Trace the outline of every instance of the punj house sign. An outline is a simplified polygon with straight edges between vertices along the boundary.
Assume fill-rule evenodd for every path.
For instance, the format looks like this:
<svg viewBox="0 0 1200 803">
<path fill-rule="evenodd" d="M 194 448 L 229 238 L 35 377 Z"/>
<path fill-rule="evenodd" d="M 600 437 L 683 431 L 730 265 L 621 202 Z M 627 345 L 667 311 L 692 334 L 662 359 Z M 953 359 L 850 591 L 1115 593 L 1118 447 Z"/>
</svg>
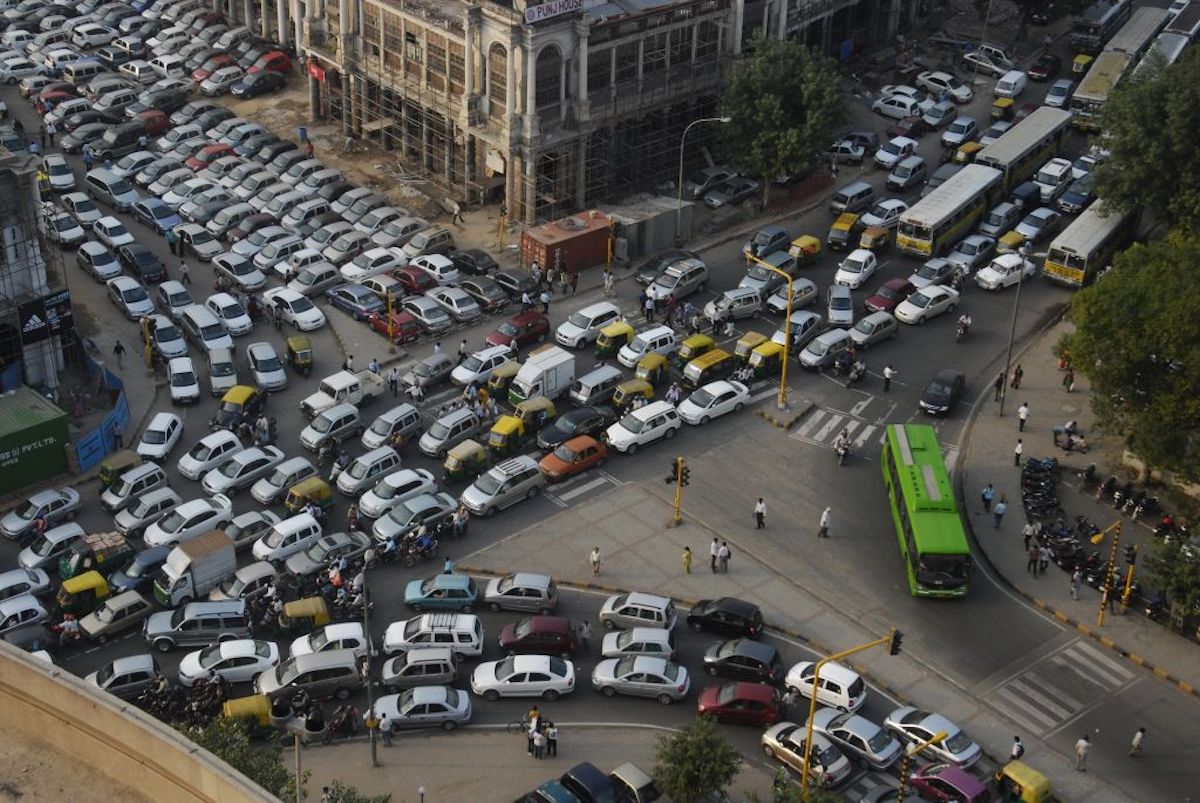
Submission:
<svg viewBox="0 0 1200 803">
<path fill-rule="evenodd" d="M 584 6 L 583 0 L 549 0 L 538 5 L 527 7 L 525 11 L 525 22 L 532 25 L 553 18 L 582 10 Z"/>
</svg>

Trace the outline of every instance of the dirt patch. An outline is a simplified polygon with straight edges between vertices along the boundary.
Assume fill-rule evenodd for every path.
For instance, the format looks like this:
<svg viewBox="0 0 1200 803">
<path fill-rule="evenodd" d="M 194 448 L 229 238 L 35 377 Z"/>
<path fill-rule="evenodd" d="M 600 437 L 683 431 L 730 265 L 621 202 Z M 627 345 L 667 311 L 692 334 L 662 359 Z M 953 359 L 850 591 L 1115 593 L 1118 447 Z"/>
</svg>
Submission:
<svg viewBox="0 0 1200 803">
<path fill-rule="evenodd" d="M 150 799 L 133 790 L 78 764 L 74 759 L 44 743 L 26 741 L 22 735 L 7 729 L 0 729 L 0 802 L 19 801 L 23 803 L 59 803 L 70 800 L 103 800 L 109 803 L 149 803 Z"/>
</svg>

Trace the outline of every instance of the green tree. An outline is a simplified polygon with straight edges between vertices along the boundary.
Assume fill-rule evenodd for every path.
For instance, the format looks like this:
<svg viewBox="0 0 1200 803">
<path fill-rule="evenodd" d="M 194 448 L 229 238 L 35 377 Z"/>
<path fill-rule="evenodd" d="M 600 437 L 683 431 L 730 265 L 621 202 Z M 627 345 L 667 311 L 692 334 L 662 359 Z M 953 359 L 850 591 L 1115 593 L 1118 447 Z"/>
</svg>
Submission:
<svg viewBox="0 0 1200 803">
<path fill-rule="evenodd" d="M 1096 191 L 1106 202 L 1123 211 L 1152 211 L 1156 221 L 1177 229 L 1194 232 L 1200 228 L 1200 151 L 1195 148 L 1195 132 L 1200 129 L 1200 51 L 1187 51 L 1179 61 L 1168 69 L 1141 71 L 1124 79 L 1104 106 L 1102 125 L 1105 132 L 1104 145 L 1111 154 L 1096 170 Z"/>
<path fill-rule="evenodd" d="M 1123 434 L 1129 447 L 1153 467 L 1172 470 L 1189 479 L 1197 479 L 1198 427 L 1200 423 L 1200 323 L 1200 284 L 1195 277 L 1195 266 L 1200 263 L 1200 240 L 1175 235 L 1149 245 L 1135 245 L 1116 258 L 1113 269 L 1096 283 L 1074 295 L 1070 313 L 1077 330 L 1064 340 L 1075 369 L 1087 375 L 1093 384 L 1091 405 L 1105 431 Z"/>
<path fill-rule="evenodd" d="M 759 176 L 763 185 L 762 205 L 767 205 L 773 178 L 784 175 L 806 174 L 812 169 L 815 158 L 826 150 L 847 117 L 840 68 L 834 61 L 794 41 L 779 41 L 759 34 L 736 62 L 720 103 L 721 113 L 732 120 L 720 128 L 736 162 Z"/>
<path fill-rule="evenodd" d="M 1174 539 L 1170 542 L 1164 542 L 1158 545 L 1146 564 L 1152 587 L 1162 590 L 1170 601 L 1179 605 L 1189 614 L 1200 613 L 1200 561 L 1185 552 L 1179 539 Z"/>
<path fill-rule="evenodd" d="M 727 788 L 741 768 L 741 756 L 719 732 L 714 721 L 708 717 L 698 717 L 679 731 L 659 738 L 656 747 L 656 765 L 653 776 L 663 792 L 680 803 L 693 803 Z"/>
<path fill-rule="evenodd" d="M 354 786 L 335 780 L 328 786 L 328 796 L 330 803 L 390 803 L 391 798 L 390 794 L 375 796 L 361 794 Z"/>
<path fill-rule="evenodd" d="M 295 799 L 294 773 L 282 763 L 280 744 L 273 742 L 263 745 L 254 744 L 251 740 L 249 723 L 241 719 L 217 718 L 199 730 L 182 729 L 184 734 L 195 743 L 229 764 L 269 792 L 284 800 Z"/>
</svg>

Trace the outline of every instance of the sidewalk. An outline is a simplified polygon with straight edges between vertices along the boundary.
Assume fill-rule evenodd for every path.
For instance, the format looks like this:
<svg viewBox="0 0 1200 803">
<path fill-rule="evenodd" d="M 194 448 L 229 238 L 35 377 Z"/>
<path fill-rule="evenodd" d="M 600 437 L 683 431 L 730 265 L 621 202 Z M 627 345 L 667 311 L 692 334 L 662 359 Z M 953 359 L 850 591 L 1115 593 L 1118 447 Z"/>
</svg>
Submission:
<svg viewBox="0 0 1200 803">
<path fill-rule="evenodd" d="M 524 736 L 507 734 L 502 727 L 472 726 L 452 734 L 425 732 L 397 735 L 391 748 L 378 744 L 379 768 L 371 768 L 369 743 L 363 738 L 303 751 L 303 767 L 312 773 L 306 789 L 310 800 L 319 799 L 321 787 L 336 780 L 355 785 L 360 793 L 368 795 L 390 794 L 392 803 L 460 803 L 464 801 L 515 800 L 584 760 L 607 772 L 629 761 L 649 772 L 653 770 L 656 739 L 666 731 L 654 727 L 636 728 L 607 725 L 592 727 L 559 720 L 559 756 L 538 761 L 528 756 Z M 730 790 L 732 800 L 744 800 L 751 791 L 762 800 L 771 800 L 771 777 L 753 764 L 744 763 Z M 464 772 L 463 757 L 470 755 L 471 772 Z M 284 761 L 291 761 L 290 753 L 285 752 Z"/>
<path fill-rule="evenodd" d="M 1059 496 L 1070 520 L 1081 513 L 1102 529 L 1120 520 L 1122 524 L 1120 545 L 1139 544 L 1138 571 L 1155 546 L 1149 519 L 1134 523 L 1107 504 L 1097 504 L 1089 493 L 1078 493 L 1078 473 L 1094 462 L 1100 475 L 1107 477 L 1119 460 L 1124 443 L 1096 428 L 1089 402 L 1090 386 L 1084 376 L 1076 374 L 1075 393 L 1066 394 L 1052 347 L 1072 325 L 1059 322 L 1032 341 L 1013 361 L 1022 365 L 1025 373 L 1019 391 L 1009 387 L 1004 416 L 1000 417 L 990 387 L 975 414 L 960 463 L 962 500 L 969 529 L 988 563 L 1018 593 L 1128 661 L 1149 669 L 1184 693 L 1195 696 L 1200 688 L 1200 646 L 1147 619 L 1137 608 L 1106 614 L 1103 627 L 1095 627 L 1101 599 L 1100 593 L 1083 583 L 1077 601 L 1070 598 L 1069 575 L 1051 563 L 1045 575 L 1036 577 L 1026 571 L 1026 553 L 1020 532 L 1024 523 L 1020 490 L 1020 472 L 1012 463 L 1017 437 L 1023 438 L 1024 458 L 1059 457 L 1062 473 Z M 1088 454 L 1068 454 L 1053 446 L 1052 429 L 1074 419 L 1088 436 Z M 981 509 L 979 494 L 987 483 L 994 483 L 996 498 L 1007 494 L 1011 509 L 1000 528 L 994 528 Z M 1025 432 L 1018 433 L 1017 408 L 1026 401 L 1031 409 Z M 1096 548 L 1107 558 L 1112 542 L 1108 538 Z"/>
</svg>

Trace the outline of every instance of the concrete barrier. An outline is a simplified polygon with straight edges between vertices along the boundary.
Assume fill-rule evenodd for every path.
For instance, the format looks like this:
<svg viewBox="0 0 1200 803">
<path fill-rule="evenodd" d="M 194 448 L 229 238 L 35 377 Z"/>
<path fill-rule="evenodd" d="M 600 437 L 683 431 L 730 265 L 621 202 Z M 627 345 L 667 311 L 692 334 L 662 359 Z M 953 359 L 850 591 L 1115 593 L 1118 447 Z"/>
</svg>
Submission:
<svg viewBox="0 0 1200 803">
<path fill-rule="evenodd" d="M 0 642 L 0 720 L 11 734 L 19 734 L 30 741 L 46 743 L 72 761 L 61 769 L 68 773 L 100 773 L 150 799 L 184 803 L 215 801 L 226 803 L 277 801 L 275 797 L 210 753 L 201 749 L 176 731 L 133 706 L 95 689 L 82 679 Z"/>
</svg>

